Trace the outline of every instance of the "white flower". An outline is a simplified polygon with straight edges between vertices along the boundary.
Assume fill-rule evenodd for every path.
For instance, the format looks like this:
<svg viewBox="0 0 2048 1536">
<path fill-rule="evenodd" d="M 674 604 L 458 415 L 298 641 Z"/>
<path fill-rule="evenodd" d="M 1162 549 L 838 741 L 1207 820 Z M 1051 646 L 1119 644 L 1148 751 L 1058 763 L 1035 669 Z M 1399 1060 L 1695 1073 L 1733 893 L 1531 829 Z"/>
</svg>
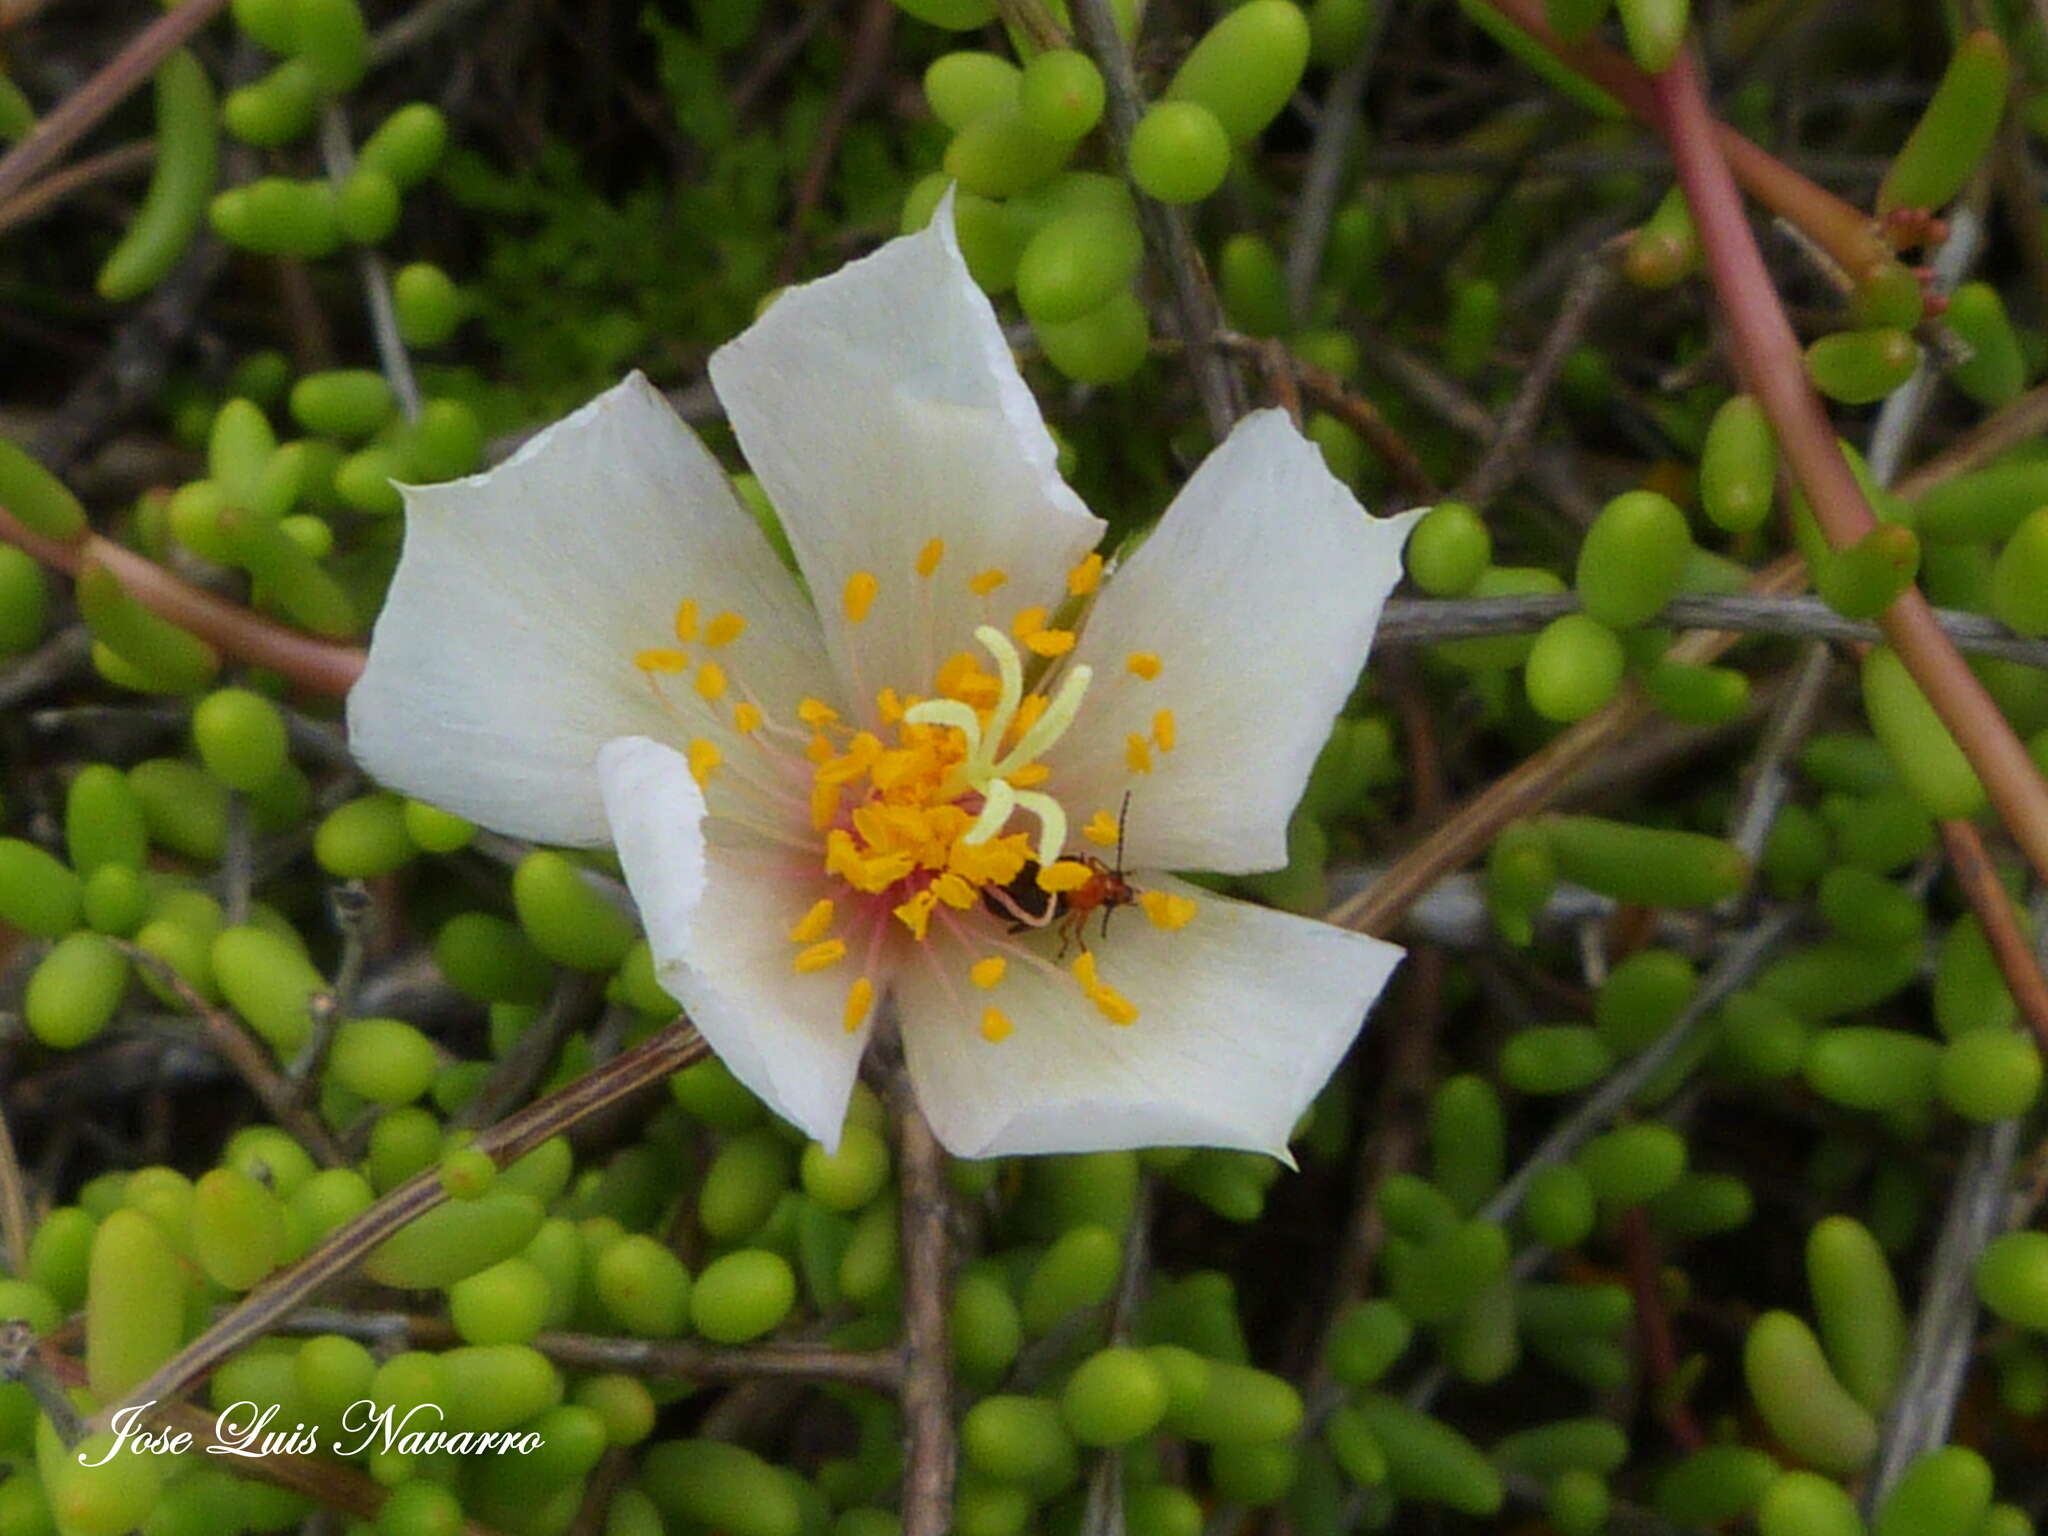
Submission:
<svg viewBox="0 0 2048 1536">
<path fill-rule="evenodd" d="M 505 832 L 563 845 L 615 844 L 665 985 L 737 1077 L 806 1133 L 834 1145 L 876 1011 L 893 996 L 912 1081 L 940 1141 L 960 1156 L 1192 1143 L 1284 1153 L 1290 1128 L 1343 1054 L 1402 951 L 1369 937 L 1197 891 L 1162 871 L 1256 872 L 1284 865 L 1289 812 L 1365 658 L 1409 520 L 1369 518 L 1281 412 L 1253 414 L 1206 460 L 1135 555 L 1107 576 L 1094 549 L 1104 528 L 1056 474 L 1054 446 L 944 218 L 825 279 L 790 291 L 711 361 L 711 375 L 751 467 L 779 511 L 811 597 L 781 564 L 712 457 L 638 374 L 537 437 L 495 472 L 408 492 L 405 551 L 348 710 L 353 750 L 383 782 Z M 1128 887 L 1111 879 L 1126 796 Z"/>
</svg>

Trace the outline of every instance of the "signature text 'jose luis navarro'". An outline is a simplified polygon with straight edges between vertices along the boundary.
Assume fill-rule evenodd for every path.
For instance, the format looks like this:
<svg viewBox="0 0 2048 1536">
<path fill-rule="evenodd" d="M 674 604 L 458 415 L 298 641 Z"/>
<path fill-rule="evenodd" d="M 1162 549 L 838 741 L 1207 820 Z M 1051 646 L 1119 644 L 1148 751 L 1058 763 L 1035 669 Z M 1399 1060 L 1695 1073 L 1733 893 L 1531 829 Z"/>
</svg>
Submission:
<svg viewBox="0 0 2048 1536">
<path fill-rule="evenodd" d="M 399 1415 L 394 1405 L 379 1407 L 366 1398 L 350 1405 L 341 1416 L 341 1434 L 326 1448 L 346 1460 L 374 1450 L 412 1455 L 453 1454 L 529 1454 L 544 1445 L 543 1437 L 531 1431 L 449 1431 L 434 1427 L 445 1415 L 439 1404 L 420 1404 Z M 299 1423 L 287 1430 L 269 1428 L 281 1408 L 244 1401 L 229 1406 L 217 1416 L 213 1443 L 203 1447 L 210 1454 L 259 1458 L 277 1454 L 304 1455 L 321 1450 L 320 1426 Z M 123 1450 L 152 1454 L 181 1454 L 194 1448 L 191 1431 L 147 1428 L 140 1421 L 154 1405 L 153 1401 L 119 1409 L 110 1420 L 115 1442 L 94 1461 L 79 1453 L 81 1464 L 98 1467 Z"/>
</svg>

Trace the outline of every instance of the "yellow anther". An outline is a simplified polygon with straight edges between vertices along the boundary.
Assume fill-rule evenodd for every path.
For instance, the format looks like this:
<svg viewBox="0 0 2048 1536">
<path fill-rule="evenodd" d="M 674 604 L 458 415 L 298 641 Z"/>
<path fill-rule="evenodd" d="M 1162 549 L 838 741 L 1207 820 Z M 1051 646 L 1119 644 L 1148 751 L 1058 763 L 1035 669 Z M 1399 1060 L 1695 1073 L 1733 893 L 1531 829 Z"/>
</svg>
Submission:
<svg viewBox="0 0 2048 1536">
<path fill-rule="evenodd" d="M 874 985 L 870 979 L 864 976 L 856 979 L 849 989 L 844 1008 L 843 1019 L 844 1031 L 849 1034 L 857 1032 L 866 1019 L 874 999 Z"/>
<path fill-rule="evenodd" d="M 1172 752 L 1176 743 L 1176 727 L 1174 715 L 1170 710 L 1162 709 L 1155 714 L 1152 729 L 1152 739 L 1161 752 Z"/>
<path fill-rule="evenodd" d="M 1133 733 L 1127 737 L 1125 760 L 1128 771 L 1134 774 L 1147 774 L 1153 769 L 1150 748 L 1144 736 Z"/>
<path fill-rule="evenodd" d="M 820 700 L 807 696 L 800 701 L 796 713 L 802 723 L 815 729 L 837 722 L 839 718 L 838 712 Z"/>
<path fill-rule="evenodd" d="M 758 730 L 764 723 L 764 713 L 758 706 L 749 701 L 743 701 L 735 706 L 733 727 L 742 734 L 749 735 Z"/>
<path fill-rule="evenodd" d="M 1186 926 L 1196 916 L 1197 904 L 1193 899 L 1171 892 L 1151 890 L 1139 894 L 1139 903 L 1147 918 L 1158 928 L 1168 931 L 1176 931 Z"/>
<path fill-rule="evenodd" d="M 1135 1023 L 1139 1016 L 1139 1011 L 1131 1002 L 1113 989 L 1106 986 L 1099 986 L 1090 993 L 1090 999 L 1101 1013 L 1114 1025 L 1125 1027 Z"/>
<path fill-rule="evenodd" d="M 1116 817 L 1105 809 L 1098 809 L 1082 829 L 1082 836 L 1099 846 L 1112 847 L 1117 842 L 1119 829 Z"/>
<path fill-rule="evenodd" d="M 976 904 L 977 896 L 973 886 L 959 874 L 949 872 L 936 879 L 930 889 L 938 900 L 957 910 L 969 910 Z"/>
<path fill-rule="evenodd" d="M 830 898 L 821 898 L 813 904 L 805 914 L 788 932 L 789 941 L 801 945 L 810 945 L 822 939 L 829 929 L 835 913 L 835 904 Z"/>
<path fill-rule="evenodd" d="M 679 673 L 688 669 L 689 658 L 681 650 L 665 647 L 657 647 L 638 650 L 633 659 L 635 667 L 647 673 Z"/>
<path fill-rule="evenodd" d="M 936 570 L 943 558 L 945 551 L 945 544 L 943 539 L 935 537 L 929 540 L 922 548 L 916 559 L 915 566 L 917 573 L 920 577 L 929 578 Z"/>
<path fill-rule="evenodd" d="M 920 941 L 925 939 L 929 925 L 931 914 L 936 905 L 937 899 L 929 889 L 918 893 L 893 909 L 893 915 Z"/>
<path fill-rule="evenodd" d="M 713 618 L 705 627 L 703 634 L 703 643 L 709 647 L 720 647 L 728 644 L 740 637 L 747 627 L 745 618 L 735 612 L 725 610 Z"/>
<path fill-rule="evenodd" d="M 1162 660 L 1156 653 L 1137 651 L 1129 654 L 1126 658 L 1126 667 L 1133 674 L 1144 680 L 1150 681 L 1158 677 L 1162 669 Z"/>
<path fill-rule="evenodd" d="M 1093 873 L 1088 866 L 1077 861 L 1063 860 L 1041 867 L 1036 876 L 1036 882 L 1041 889 L 1050 893 L 1058 894 L 1075 891 L 1088 882 Z"/>
<path fill-rule="evenodd" d="M 829 739 L 820 733 L 812 737 L 805 749 L 805 757 L 814 764 L 821 764 L 829 760 L 835 755 L 835 751 Z"/>
<path fill-rule="evenodd" d="M 1073 631 L 1054 629 L 1042 629 L 1024 638 L 1025 646 L 1037 656 L 1049 658 L 1064 654 L 1072 650 L 1076 642 L 1076 636 Z"/>
<path fill-rule="evenodd" d="M 1012 621 L 1012 633 L 1019 640 L 1028 642 L 1029 637 L 1046 628 L 1048 610 L 1042 606 L 1030 606 L 1019 611 Z"/>
<path fill-rule="evenodd" d="M 1007 961 L 1001 955 L 991 955 L 974 962 L 969 969 L 970 979 L 975 986 L 983 990 L 990 990 L 1000 983 L 1007 969 Z"/>
<path fill-rule="evenodd" d="M 1070 596 L 1079 597 L 1093 593 L 1100 584 L 1104 562 L 1100 553 L 1091 553 L 1069 572 L 1067 579 L 1067 590 Z"/>
<path fill-rule="evenodd" d="M 677 639 L 686 644 L 692 642 L 697 638 L 699 626 L 699 606 L 695 599 L 684 599 L 679 604 L 674 616 L 673 626 Z"/>
<path fill-rule="evenodd" d="M 841 788 L 838 784 L 820 779 L 814 782 L 809 797 L 812 830 L 821 831 L 831 826 L 838 816 L 841 800 Z"/>
<path fill-rule="evenodd" d="M 1026 696 L 1020 703 L 1008 733 L 1011 740 L 1019 739 L 1027 733 L 1044 714 L 1050 703 L 1048 697 L 1041 693 L 1033 693 Z"/>
<path fill-rule="evenodd" d="M 860 624 L 867 617 L 879 589 L 878 579 L 870 572 L 858 570 L 847 579 L 843 592 L 843 604 L 845 615 L 852 624 Z"/>
<path fill-rule="evenodd" d="M 902 721 L 906 712 L 906 706 L 895 689 L 884 687 L 877 695 L 877 711 L 882 722 L 886 725 L 896 725 Z"/>
<path fill-rule="evenodd" d="M 712 773 L 722 761 L 722 755 L 716 744 L 705 738 L 699 737 L 690 741 L 687 752 L 687 762 L 690 773 L 700 789 L 706 786 Z"/>
<path fill-rule="evenodd" d="M 728 688 L 728 680 L 722 667 L 711 661 L 705 661 L 698 669 L 694 682 L 696 692 L 707 701 L 715 702 L 724 696 Z"/>
<path fill-rule="evenodd" d="M 997 568 L 989 568 L 973 576 L 969 582 L 970 589 L 977 595 L 986 597 L 1007 582 L 1007 573 Z"/>
<path fill-rule="evenodd" d="M 792 963 L 795 971 L 802 974 L 810 974 L 827 969 L 843 960 L 847 952 L 847 945 L 843 939 L 833 938 L 806 947 L 795 956 Z"/>
<path fill-rule="evenodd" d="M 1051 777 L 1051 768 L 1043 763 L 1034 763 L 1014 771 L 1009 777 L 1009 781 L 1015 789 L 1026 789 L 1033 788 L 1046 782 Z"/>
<path fill-rule="evenodd" d="M 1013 1032 L 1014 1025 L 1002 1011 L 994 1007 L 989 1007 L 984 1010 L 980 1025 L 980 1033 L 983 1039 L 991 1043 L 999 1043 Z"/>
<path fill-rule="evenodd" d="M 1096 963 L 1092 952 L 1084 948 L 1076 958 L 1071 967 L 1073 974 L 1084 992 L 1092 996 L 1101 984 L 1097 972 Z"/>
</svg>

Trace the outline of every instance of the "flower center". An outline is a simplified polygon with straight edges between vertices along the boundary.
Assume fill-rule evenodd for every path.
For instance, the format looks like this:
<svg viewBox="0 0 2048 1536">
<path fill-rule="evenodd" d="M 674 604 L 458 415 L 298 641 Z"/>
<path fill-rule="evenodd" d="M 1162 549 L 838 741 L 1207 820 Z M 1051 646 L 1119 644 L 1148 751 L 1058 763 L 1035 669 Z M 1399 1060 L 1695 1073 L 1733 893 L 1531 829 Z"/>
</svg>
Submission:
<svg viewBox="0 0 2048 1536">
<path fill-rule="evenodd" d="M 845 1006 L 849 1031 L 863 1024 L 876 996 L 872 974 L 889 933 L 924 945 L 934 924 L 989 951 L 968 972 L 977 988 L 998 988 L 1010 958 L 1056 970 L 1055 962 L 1000 935 L 1065 920 L 1061 956 L 1089 913 L 1134 902 L 1160 928 L 1179 929 L 1194 915 L 1193 902 L 1167 892 L 1139 891 L 1095 855 L 1068 856 L 1069 812 L 1046 786 L 1052 772 L 1043 757 L 1074 727 L 1094 677 L 1090 666 L 1064 661 L 1077 642 L 1074 629 L 1054 626 L 1043 606 L 1016 612 L 1008 632 L 985 622 L 973 631 L 984 657 L 962 650 L 934 668 L 928 695 L 904 697 L 888 686 L 874 694 L 874 730 L 848 721 L 822 699 L 803 698 L 792 721 L 774 719 L 717 656 L 695 660 L 684 645 L 719 652 L 746 632 L 745 619 L 730 612 L 703 621 L 695 601 L 684 600 L 675 617 L 676 645 L 640 651 L 634 660 L 664 702 L 692 725 L 710 724 L 689 739 L 686 760 L 709 798 L 715 774 L 721 787 L 715 814 L 746 823 L 798 856 L 808 847 L 832 894 L 816 899 L 788 932 L 794 969 L 805 974 L 838 966 L 857 948 L 865 952 Z M 1101 979 L 1084 941 L 1070 977 L 1111 1023 L 1132 1024 L 1138 1010 Z M 1128 738 L 1125 765 L 1135 778 L 1176 745 L 1172 714 L 1161 709 L 1149 735 Z M 841 595 L 842 617 L 852 628 L 866 623 L 884 589 L 874 573 L 850 576 Z M 1080 830 L 1084 840 L 1121 853 L 1121 822 L 1104 806 Z M 1100 580 L 1101 558 L 1093 554 L 1069 575 L 1069 608 L 1078 611 Z M 945 550 L 934 538 L 914 562 L 919 585 L 932 582 Z M 992 1042 L 1012 1032 L 1008 1017 L 992 1005 L 984 1010 L 981 1033 Z M 973 575 L 967 587 L 986 601 L 1008 578 L 995 569 Z M 1126 662 L 1133 676 L 1150 681 L 1162 668 L 1156 655 L 1135 652 Z M 799 810 L 811 836 L 803 839 L 792 825 Z M 1011 829 L 1020 812 L 1037 834 Z"/>
</svg>

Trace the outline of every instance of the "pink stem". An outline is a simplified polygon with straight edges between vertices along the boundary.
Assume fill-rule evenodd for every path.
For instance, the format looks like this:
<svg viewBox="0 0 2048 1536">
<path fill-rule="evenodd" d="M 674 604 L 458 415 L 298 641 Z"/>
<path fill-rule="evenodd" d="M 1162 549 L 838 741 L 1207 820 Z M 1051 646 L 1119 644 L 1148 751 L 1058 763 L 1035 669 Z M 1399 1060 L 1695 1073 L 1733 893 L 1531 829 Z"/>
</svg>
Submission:
<svg viewBox="0 0 2048 1536">
<path fill-rule="evenodd" d="M 338 697 L 346 694 L 360 675 L 366 659 L 362 649 L 318 639 L 286 627 L 198 588 L 130 549 L 92 533 L 70 543 L 36 534 L 0 508 L 0 539 L 18 546 L 46 564 L 74 577 L 87 559 L 113 573 L 129 595 L 145 607 L 240 660 L 278 672 L 309 691 Z"/>
<path fill-rule="evenodd" d="M 1687 198 L 1713 285 L 1721 302 L 1747 388 L 1758 398 L 1827 541 L 1837 549 L 1853 544 L 1875 526 L 1876 519 L 1839 448 L 1826 411 L 1807 379 L 1803 355 L 1755 241 L 1690 56 L 1684 53 L 1653 82 L 1660 124 Z M 2048 786 L 1997 707 L 1933 619 L 1932 610 L 1917 588 L 1909 587 L 1879 619 L 1887 638 L 1971 764 L 2004 822 L 2039 874 L 2048 879 Z"/>
</svg>

